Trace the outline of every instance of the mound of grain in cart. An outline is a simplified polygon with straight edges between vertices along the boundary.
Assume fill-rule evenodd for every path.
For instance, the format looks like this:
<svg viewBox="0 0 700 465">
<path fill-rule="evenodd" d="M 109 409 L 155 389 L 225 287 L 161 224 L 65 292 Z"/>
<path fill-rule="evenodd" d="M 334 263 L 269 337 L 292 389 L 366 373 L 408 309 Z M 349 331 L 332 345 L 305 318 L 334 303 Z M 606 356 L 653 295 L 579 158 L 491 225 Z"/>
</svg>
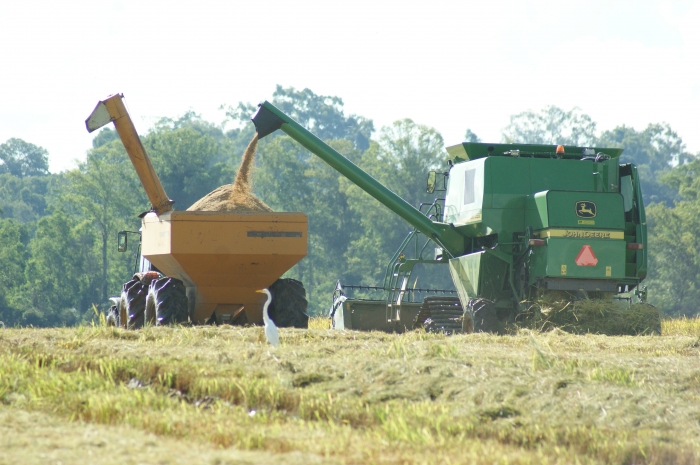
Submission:
<svg viewBox="0 0 700 465">
<path fill-rule="evenodd" d="M 233 184 L 224 185 L 211 192 L 196 202 L 186 210 L 188 211 L 241 212 L 272 212 L 273 210 L 252 193 L 252 182 L 251 182 L 255 156 L 258 142 L 257 133 L 251 141 L 245 151 Z"/>
</svg>

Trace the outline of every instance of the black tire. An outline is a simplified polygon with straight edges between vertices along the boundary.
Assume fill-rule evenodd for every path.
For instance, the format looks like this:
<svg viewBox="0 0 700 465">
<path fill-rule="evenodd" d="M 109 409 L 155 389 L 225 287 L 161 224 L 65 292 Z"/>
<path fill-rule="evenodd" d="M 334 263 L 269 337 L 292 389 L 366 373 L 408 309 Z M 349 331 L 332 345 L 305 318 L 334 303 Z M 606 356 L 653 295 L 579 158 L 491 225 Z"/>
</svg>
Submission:
<svg viewBox="0 0 700 465">
<path fill-rule="evenodd" d="M 147 289 L 141 282 L 140 278 L 136 276 L 131 280 L 124 284 L 121 296 L 121 301 L 126 311 L 126 329 L 137 329 L 142 327 L 144 323 L 144 314 Z"/>
<path fill-rule="evenodd" d="M 121 321 L 122 325 L 126 323 L 126 329 L 138 329 L 144 326 L 146 298 L 151 281 L 160 277 L 160 273 L 151 272 L 135 274 L 131 280 L 124 284 L 121 296 L 121 301 L 120 308 L 123 308 L 123 314 L 120 309 L 120 314 L 125 321 Z"/>
<path fill-rule="evenodd" d="M 272 300 L 268 309 L 268 315 L 274 322 L 276 326 L 283 327 L 308 328 L 308 316 L 307 312 L 308 304 L 304 287 L 300 281 L 289 278 L 284 278 L 276 281 L 268 288 L 272 296 Z"/>
<path fill-rule="evenodd" d="M 474 332 L 481 332 L 501 334 L 505 332 L 504 324 L 499 320 L 497 310 L 491 301 L 481 298 L 470 299 L 467 311 L 471 314 Z"/>
<path fill-rule="evenodd" d="M 120 325 L 118 308 L 115 304 L 107 311 L 106 318 L 106 323 L 108 327 L 117 327 Z"/>
<path fill-rule="evenodd" d="M 446 334 L 461 333 L 463 329 L 462 318 L 464 312 L 458 298 L 452 297 L 435 296 L 425 298 L 420 311 L 416 317 L 413 325 L 414 329 L 422 327 L 428 332 L 433 333 L 442 333 Z"/>
<path fill-rule="evenodd" d="M 179 280 L 174 278 L 164 277 L 152 281 L 148 289 L 146 300 L 145 315 L 145 321 L 151 325 L 160 325 L 188 323 L 188 301 L 184 284 Z"/>
</svg>

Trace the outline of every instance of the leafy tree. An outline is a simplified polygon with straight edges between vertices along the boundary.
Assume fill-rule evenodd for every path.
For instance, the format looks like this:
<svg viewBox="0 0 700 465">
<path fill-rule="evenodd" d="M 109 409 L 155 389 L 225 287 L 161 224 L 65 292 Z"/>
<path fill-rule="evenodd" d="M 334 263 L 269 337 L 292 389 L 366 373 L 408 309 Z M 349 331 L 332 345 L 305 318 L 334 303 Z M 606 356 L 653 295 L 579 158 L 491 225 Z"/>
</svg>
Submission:
<svg viewBox="0 0 700 465">
<path fill-rule="evenodd" d="M 223 184 L 233 183 L 233 171 L 232 154 L 227 150 L 228 145 L 224 140 L 220 144 L 212 135 L 202 134 L 189 126 L 174 129 L 158 127 L 145 138 L 143 144 L 167 193 L 175 201 L 174 208 L 184 210 L 211 191 Z"/>
<path fill-rule="evenodd" d="M 286 88 L 278 85 L 273 95 L 272 103 L 322 140 L 336 140 L 343 139 L 351 141 L 356 149 L 363 151 L 369 147 L 369 141 L 374 130 L 373 121 L 356 115 L 346 115 L 343 108 L 344 104 L 341 98 L 337 97 L 317 95 L 309 89 L 298 91 L 292 87 Z M 229 118 L 237 124 L 248 123 L 258 107 L 240 102 L 237 107 L 227 106 L 222 107 Z M 246 131 L 242 131 L 248 141 L 253 136 L 249 125 Z M 241 132 L 233 132 L 232 135 L 237 135 Z"/>
<path fill-rule="evenodd" d="M 18 177 L 10 173 L 4 173 L 0 175 L 0 203 L 3 207 L 1 216 L 8 218 L 13 218 L 22 223 L 28 223 L 33 222 L 45 214 L 47 203 L 46 199 L 51 186 L 55 180 L 55 175 Z"/>
<path fill-rule="evenodd" d="M 539 112 L 527 111 L 511 116 L 510 123 L 503 131 L 503 140 L 508 143 L 555 144 L 583 146 L 590 146 L 595 144 L 596 138 L 596 125 L 589 116 L 583 113 L 580 108 L 576 107 L 569 111 L 550 105 Z"/>
<path fill-rule="evenodd" d="M 148 208 L 145 194 L 121 143 L 115 141 L 89 151 L 85 162 L 80 163 L 77 169 L 65 173 L 58 188 L 58 194 L 53 204 L 60 210 L 72 215 L 73 223 L 79 224 L 87 221 L 98 238 L 98 251 L 95 256 L 98 279 L 97 283 L 99 302 L 107 301 L 108 289 L 116 289 L 124 280 L 123 266 L 118 267 L 121 276 L 117 282 L 109 278 L 110 268 L 110 256 L 114 251 L 114 238 L 120 229 L 134 229 L 138 227 L 137 215 Z M 68 234 L 63 229 L 62 234 Z"/>
<path fill-rule="evenodd" d="M 669 206 L 673 205 L 673 200 L 677 199 L 679 185 L 672 182 L 668 184 L 662 181 L 663 176 L 671 171 L 672 167 L 676 165 L 684 165 L 693 158 L 685 149 L 685 145 L 680 137 L 665 123 L 660 124 L 651 124 L 641 132 L 627 126 L 619 126 L 602 134 L 599 143 L 603 146 L 619 147 L 625 149 L 621 157 L 621 162 L 631 162 L 637 165 L 642 184 L 643 196 L 645 204 L 653 202 L 662 202 Z"/>
<path fill-rule="evenodd" d="M 43 148 L 16 138 L 12 138 L 0 146 L 0 173 L 9 173 L 17 177 L 30 176 L 40 176 L 49 174 L 48 167 L 48 152 Z"/>
<path fill-rule="evenodd" d="M 378 142 L 372 144 L 362 156 L 360 166 L 376 179 L 409 203 L 417 207 L 422 202 L 431 202 L 433 197 L 425 193 L 425 180 L 428 171 L 441 167 L 445 161 L 442 136 L 435 130 L 415 123 L 408 118 L 382 129 Z M 343 188 L 347 194 L 350 207 L 360 218 L 361 234 L 351 242 L 345 257 L 348 264 L 348 275 L 350 280 L 367 284 L 376 284 L 383 276 L 385 268 L 392 255 L 412 228 L 402 219 L 347 180 L 343 180 Z"/>
<path fill-rule="evenodd" d="M 467 129 L 465 133 L 464 140 L 467 142 L 482 142 L 482 141 L 471 129 Z"/>
<path fill-rule="evenodd" d="M 15 324 L 19 318 L 19 313 L 13 306 L 15 296 L 24 283 L 24 270 L 27 257 L 26 246 L 29 240 L 28 229 L 13 219 L 0 219 L 0 265 L 0 312 L 0 320 L 7 325 Z"/>
<path fill-rule="evenodd" d="M 20 295 L 16 300 L 16 306 L 22 309 L 22 323 L 38 326 L 72 324 L 76 322 L 79 308 L 87 308 L 91 302 L 99 301 L 101 288 L 99 266 L 95 251 L 95 245 L 100 235 L 92 226 L 88 219 L 77 224 L 73 216 L 58 208 L 50 215 L 39 220 L 36 233 L 29 245 L 30 257 L 25 268 L 25 284 Z"/>
<path fill-rule="evenodd" d="M 109 127 L 103 127 L 96 135 L 92 142 L 93 148 L 97 148 L 109 143 L 120 138 L 116 130 Z"/>
<path fill-rule="evenodd" d="M 665 175 L 661 180 L 677 191 L 683 199 L 693 201 L 700 201 L 700 157 L 697 156 L 688 162 L 679 165 Z"/>
<path fill-rule="evenodd" d="M 651 273 L 648 285 L 651 290 L 650 299 L 660 307 L 665 313 L 673 315 L 698 315 L 698 302 L 700 302 L 700 246 L 698 240 L 700 236 L 700 201 L 683 201 L 671 208 L 659 203 L 651 205 L 647 210 L 647 218 L 649 226 L 649 246 L 651 253 L 649 268 Z"/>
</svg>

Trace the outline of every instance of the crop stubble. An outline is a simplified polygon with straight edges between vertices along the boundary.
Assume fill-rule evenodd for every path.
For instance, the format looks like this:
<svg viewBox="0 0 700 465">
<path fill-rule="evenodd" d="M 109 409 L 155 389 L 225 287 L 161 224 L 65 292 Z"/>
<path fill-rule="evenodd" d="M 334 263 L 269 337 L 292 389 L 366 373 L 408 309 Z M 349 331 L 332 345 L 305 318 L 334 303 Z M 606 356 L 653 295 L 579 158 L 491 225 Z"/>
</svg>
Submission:
<svg viewBox="0 0 700 465">
<path fill-rule="evenodd" d="M 329 463 L 438 463 L 442 462 L 505 463 L 568 463 L 576 459 L 582 463 L 694 463 L 700 459 L 700 370 L 694 362 L 700 354 L 699 335 L 616 337 L 568 334 L 557 330 L 543 334 L 524 330 L 510 337 L 478 334 L 449 337 L 419 332 L 397 335 L 320 330 L 281 329 L 283 345 L 275 351 L 265 344 L 261 328 L 206 327 L 184 328 L 150 328 L 137 332 L 101 327 L 51 330 L 11 329 L 0 333 L 0 396 L 7 409 L 54 415 L 59 421 L 72 420 L 145 430 L 165 439 L 183 439 L 197 448 L 212 446 L 270 454 L 299 453 L 298 463 L 316 460 Z"/>
</svg>

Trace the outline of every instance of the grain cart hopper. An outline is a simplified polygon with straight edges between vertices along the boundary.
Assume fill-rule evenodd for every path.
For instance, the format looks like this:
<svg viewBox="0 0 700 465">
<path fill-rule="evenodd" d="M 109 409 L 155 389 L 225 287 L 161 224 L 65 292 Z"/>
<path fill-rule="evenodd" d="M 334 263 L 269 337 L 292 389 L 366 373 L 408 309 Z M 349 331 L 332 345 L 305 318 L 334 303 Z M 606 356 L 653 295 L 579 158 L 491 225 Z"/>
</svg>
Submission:
<svg viewBox="0 0 700 465">
<path fill-rule="evenodd" d="M 261 322 L 265 296 L 254 291 L 272 286 L 278 289 L 278 296 L 284 294 L 288 302 L 277 299 L 277 313 L 288 311 L 287 304 L 293 304 L 298 317 L 294 325 L 305 324 L 306 294 L 297 281 L 277 279 L 307 254 L 307 217 L 304 213 L 270 212 L 257 213 L 193 211 L 175 211 L 162 186 L 123 103 L 123 95 L 112 95 L 98 104 L 85 123 L 90 133 L 112 121 L 152 205 L 152 210 L 142 215 L 141 238 L 141 254 L 155 267 L 157 273 L 144 269 L 125 285 L 114 318 L 121 327 L 137 328 L 147 322 L 158 324 L 169 322 L 210 322 L 238 324 Z M 126 247 L 126 235 L 120 235 L 120 249 Z M 295 289 L 283 289 L 288 284 Z"/>
<path fill-rule="evenodd" d="M 443 185 L 445 192 L 444 207 L 433 209 L 428 216 L 406 202 L 316 137 L 270 103 L 265 101 L 252 119 L 261 138 L 279 128 L 405 220 L 437 246 L 432 260 L 419 257 L 409 260 L 398 258 L 384 286 L 390 297 L 380 319 L 360 303 L 342 299 L 334 301 L 334 327 L 368 329 L 367 320 L 374 329 L 399 330 L 412 327 L 411 317 L 417 315 L 417 321 L 442 320 L 442 328 L 497 332 L 502 324 L 527 309 L 526 302 L 545 293 L 563 293 L 572 297 L 610 299 L 618 294 L 635 292 L 646 275 L 647 260 L 645 215 L 637 170 L 633 164 L 618 164 L 621 149 L 542 145 L 465 143 L 447 148 L 449 172 L 429 174 L 428 193 Z M 416 261 L 441 262 L 448 266 L 461 304 L 458 310 L 443 302 L 436 306 L 427 298 L 420 310 L 401 301 L 407 294 L 406 282 Z"/>
</svg>

